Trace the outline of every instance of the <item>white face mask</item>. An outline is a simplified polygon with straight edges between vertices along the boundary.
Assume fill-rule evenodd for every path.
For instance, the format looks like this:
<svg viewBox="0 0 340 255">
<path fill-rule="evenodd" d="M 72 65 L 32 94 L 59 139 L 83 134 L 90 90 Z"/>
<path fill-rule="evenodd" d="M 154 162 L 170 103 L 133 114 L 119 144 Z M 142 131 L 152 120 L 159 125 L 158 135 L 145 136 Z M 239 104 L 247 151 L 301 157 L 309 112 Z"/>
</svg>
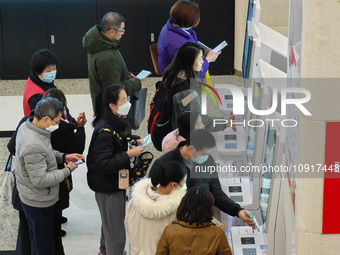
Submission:
<svg viewBox="0 0 340 255">
<path fill-rule="evenodd" d="M 120 115 L 124 115 L 124 116 L 128 114 L 131 107 L 131 103 L 128 101 L 126 103 L 121 106 L 119 106 L 117 111 L 116 112 Z"/>
<path fill-rule="evenodd" d="M 43 76 L 42 81 L 46 83 L 51 83 L 55 80 L 56 76 L 57 70 L 55 70 L 50 72 L 44 73 L 43 72 Z"/>
<path fill-rule="evenodd" d="M 202 164 L 206 162 L 208 159 L 209 155 L 202 156 L 198 155 L 197 151 L 196 154 L 196 158 L 193 158 L 193 156 L 191 153 L 191 157 L 192 161 L 198 164 Z"/>
<path fill-rule="evenodd" d="M 59 128 L 59 126 L 57 123 L 56 125 L 52 126 L 54 125 L 50 125 L 50 126 L 46 128 L 46 130 L 51 132 L 51 133 Z"/>
</svg>

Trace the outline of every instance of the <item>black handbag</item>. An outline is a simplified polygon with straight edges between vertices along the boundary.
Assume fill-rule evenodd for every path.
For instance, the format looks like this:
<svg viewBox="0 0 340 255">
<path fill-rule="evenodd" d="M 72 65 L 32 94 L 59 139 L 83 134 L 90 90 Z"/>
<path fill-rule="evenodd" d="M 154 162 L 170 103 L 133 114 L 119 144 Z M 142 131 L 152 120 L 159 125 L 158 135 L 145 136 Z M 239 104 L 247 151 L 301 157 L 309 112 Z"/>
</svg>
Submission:
<svg viewBox="0 0 340 255">
<path fill-rule="evenodd" d="M 139 128 L 141 123 L 145 117 L 145 109 L 147 92 L 147 88 L 143 88 L 137 92 L 135 92 L 130 96 L 130 100 L 131 106 L 127 119 L 129 126 L 131 129 L 136 130 Z"/>
<path fill-rule="evenodd" d="M 131 163 L 129 171 L 130 174 L 129 179 L 130 185 L 132 185 L 140 179 L 147 175 L 147 171 L 148 169 L 153 160 L 154 156 L 151 152 L 146 151 L 137 157 L 131 157 L 130 160 Z M 137 141 L 133 139 L 132 140 L 124 141 L 122 137 L 119 134 L 119 133 L 114 130 L 112 130 L 108 128 L 101 128 L 98 132 L 98 134 L 102 132 L 107 132 L 111 133 L 120 143 L 128 142 L 130 147 L 138 146 L 137 145 Z"/>
</svg>

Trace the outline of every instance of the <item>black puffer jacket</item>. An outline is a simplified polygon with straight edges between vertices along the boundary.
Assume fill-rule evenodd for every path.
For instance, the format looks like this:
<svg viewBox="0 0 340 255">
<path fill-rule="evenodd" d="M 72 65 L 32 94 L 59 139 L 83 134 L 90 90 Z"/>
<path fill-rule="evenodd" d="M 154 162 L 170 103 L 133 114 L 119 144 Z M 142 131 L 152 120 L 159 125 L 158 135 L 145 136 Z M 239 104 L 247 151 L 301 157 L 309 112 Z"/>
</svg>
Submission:
<svg viewBox="0 0 340 255">
<path fill-rule="evenodd" d="M 96 192 L 107 193 L 111 193 L 119 191 L 118 186 L 118 171 L 122 169 L 129 169 L 130 163 L 130 159 L 126 152 L 128 148 L 126 138 L 131 136 L 131 131 L 128 127 L 127 121 L 117 116 L 111 112 L 105 112 L 104 117 L 96 124 L 92 137 L 87 158 L 87 165 L 88 169 L 87 178 L 88 184 L 91 189 Z M 106 128 L 117 131 L 124 141 L 122 142 L 118 140 L 118 138 L 109 132 L 97 132 L 102 128 Z"/>
</svg>

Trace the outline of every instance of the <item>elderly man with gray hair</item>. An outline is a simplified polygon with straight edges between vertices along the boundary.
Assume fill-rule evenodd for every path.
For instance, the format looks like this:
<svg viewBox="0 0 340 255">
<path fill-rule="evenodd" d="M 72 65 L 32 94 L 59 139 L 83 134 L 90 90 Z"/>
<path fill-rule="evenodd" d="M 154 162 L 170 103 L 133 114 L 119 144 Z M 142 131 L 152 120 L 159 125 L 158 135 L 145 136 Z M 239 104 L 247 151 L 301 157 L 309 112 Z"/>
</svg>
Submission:
<svg viewBox="0 0 340 255">
<path fill-rule="evenodd" d="M 40 100 L 36 107 L 33 120 L 29 119 L 20 126 L 17 133 L 16 144 L 15 170 L 17 187 L 21 201 L 21 204 L 29 225 L 31 244 L 31 254 L 54 254 L 54 231 L 53 227 L 54 211 L 54 205 L 59 199 L 58 195 L 59 191 L 59 184 L 74 171 L 77 167 L 73 162 L 85 158 L 80 154 L 63 154 L 52 149 L 50 137 L 52 133 L 47 129 L 51 126 L 57 125 L 62 117 L 63 107 L 60 101 L 54 98 L 48 98 Z M 62 169 L 57 169 L 57 163 L 64 163 L 65 167 Z"/>
</svg>

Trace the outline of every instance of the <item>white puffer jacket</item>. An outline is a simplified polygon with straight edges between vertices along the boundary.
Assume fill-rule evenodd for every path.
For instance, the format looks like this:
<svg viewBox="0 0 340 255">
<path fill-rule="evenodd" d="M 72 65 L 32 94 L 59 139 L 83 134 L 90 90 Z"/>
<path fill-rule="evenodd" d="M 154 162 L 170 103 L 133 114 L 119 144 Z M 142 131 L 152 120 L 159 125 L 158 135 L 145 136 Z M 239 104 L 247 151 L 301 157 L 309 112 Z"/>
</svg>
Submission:
<svg viewBox="0 0 340 255">
<path fill-rule="evenodd" d="M 132 198 L 128 206 L 125 219 L 125 224 L 130 240 L 130 255 L 146 255 L 155 254 L 158 242 L 163 232 L 164 228 L 172 222 L 176 217 L 176 212 L 182 198 L 185 195 L 186 189 L 173 190 L 169 195 L 162 195 L 155 192 L 150 179 L 146 178 L 141 180 L 135 184 L 132 194 Z"/>
</svg>

